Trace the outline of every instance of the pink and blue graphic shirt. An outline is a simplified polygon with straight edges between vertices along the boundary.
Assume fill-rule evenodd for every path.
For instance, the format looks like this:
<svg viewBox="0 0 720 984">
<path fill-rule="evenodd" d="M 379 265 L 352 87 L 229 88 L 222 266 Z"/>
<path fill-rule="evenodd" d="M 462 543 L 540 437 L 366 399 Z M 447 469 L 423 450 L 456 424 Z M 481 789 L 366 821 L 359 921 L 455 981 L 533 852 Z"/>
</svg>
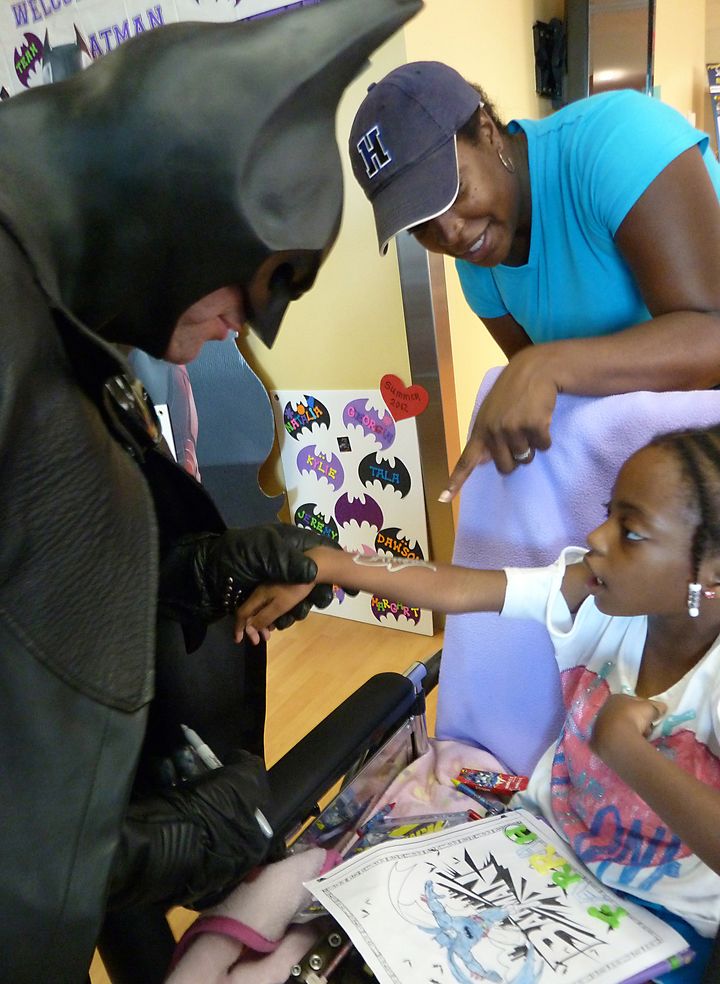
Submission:
<svg viewBox="0 0 720 984">
<path fill-rule="evenodd" d="M 566 840 L 589 869 L 608 886 L 661 905 L 686 920 L 703 936 L 715 936 L 720 920 L 720 877 L 704 864 L 628 786 L 590 750 L 589 739 L 597 712 L 611 692 L 634 694 L 647 630 L 647 618 L 608 616 L 598 610 L 592 597 L 585 600 L 573 619 L 560 591 L 566 565 L 580 561 L 585 550 L 568 546 L 553 565 L 542 569 L 507 569 L 508 586 L 502 616 L 535 619 L 545 624 L 553 643 L 560 672 L 566 715 L 559 739 L 545 752 L 532 774 L 527 790 L 515 796 L 513 804 L 541 813 Z M 661 754 L 666 755 L 701 781 L 720 789 L 720 641 L 716 641 L 700 662 L 671 688 L 655 696 L 669 708 L 648 738 Z"/>
</svg>

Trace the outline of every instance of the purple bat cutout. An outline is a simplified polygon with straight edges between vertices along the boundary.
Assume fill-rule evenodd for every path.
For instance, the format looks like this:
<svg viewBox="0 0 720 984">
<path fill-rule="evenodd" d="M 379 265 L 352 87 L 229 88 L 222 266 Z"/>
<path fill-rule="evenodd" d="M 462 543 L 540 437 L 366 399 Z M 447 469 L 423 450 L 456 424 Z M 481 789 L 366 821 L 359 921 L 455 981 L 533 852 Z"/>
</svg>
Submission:
<svg viewBox="0 0 720 984">
<path fill-rule="evenodd" d="M 28 87 L 28 79 L 33 68 L 42 62 L 42 58 L 44 47 L 41 41 L 35 34 L 25 32 L 24 37 L 24 42 L 19 51 L 16 47 L 14 50 L 14 63 L 17 76 L 20 82 L 24 87 Z"/>
<path fill-rule="evenodd" d="M 338 498 L 335 507 L 335 517 L 340 527 L 353 521 L 360 526 L 364 521 L 372 527 L 380 528 L 383 523 L 383 511 L 376 501 L 368 495 L 360 495 L 356 498 L 351 499 L 350 494 L 346 493 Z"/>
<path fill-rule="evenodd" d="M 298 470 L 302 474 L 313 473 L 319 481 L 324 479 L 336 491 L 342 487 L 344 480 L 344 470 L 338 457 L 332 453 L 328 454 L 318 450 L 316 446 L 310 445 L 304 448 L 298 453 L 296 461 Z"/>
<path fill-rule="evenodd" d="M 365 399 L 359 399 L 349 402 L 343 411 L 343 422 L 345 426 L 353 425 L 361 428 L 365 436 L 370 435 L 379 443 L 381 449 L 385 450 L 394 443 L 396 431 L 394 421 L 389 411 L 366 407 L 369 401 Z"/>
</svg>

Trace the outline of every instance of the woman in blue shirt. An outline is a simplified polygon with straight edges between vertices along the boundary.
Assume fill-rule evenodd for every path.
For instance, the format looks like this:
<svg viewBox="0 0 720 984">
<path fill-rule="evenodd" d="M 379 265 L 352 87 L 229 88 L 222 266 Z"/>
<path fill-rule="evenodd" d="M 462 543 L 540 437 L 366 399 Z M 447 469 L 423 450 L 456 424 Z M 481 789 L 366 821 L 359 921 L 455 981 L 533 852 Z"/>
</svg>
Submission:
<svg viewBox="0 0 720 984">
<path fill-rule="evenodd" d="M 609 92 L 573 103 L 542 121 L 518 120 L 504 126 L 483 93 L 451 69 L 437 62 L 415 62 L 395 70 L 370 89 L 355 118 L 349 142 L 354 173 L 373 205 L 381 250 L 396 233 L 408 229 L 427 250 L 454 256 L 465 297 L 510 361 L 477 413 L 472 434 L 441 498 L 451 499 L 475 465 L 493 459 L 499 471 L 508 473 L 550 445 L 550 426 L 558 392 L 599 396 L 638 390 L 690 390 L 720 385 L 720 169 L 706 138 L 672 108 L 634 91 Z"/>
</svg>

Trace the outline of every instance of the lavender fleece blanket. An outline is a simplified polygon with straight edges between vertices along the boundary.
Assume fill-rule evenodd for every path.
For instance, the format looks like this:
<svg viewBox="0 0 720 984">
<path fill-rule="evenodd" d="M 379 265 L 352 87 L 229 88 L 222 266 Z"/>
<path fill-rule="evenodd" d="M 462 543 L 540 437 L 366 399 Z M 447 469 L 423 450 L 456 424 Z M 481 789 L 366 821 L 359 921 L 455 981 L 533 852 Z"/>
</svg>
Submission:
<svg viewBox="0 0 720 984">
<path fill-rule="evenodd" d="M 720 391 L 654 393 L 642 392 L 598 398 L 560 395 L 552 425 L 552 447 L 509 476 L 500 476 L 491 463 L 478 467 L 463 486 L 453 562 L 481 569 L 551 564 L 565 545 L 586 545 L 586 534 L 602 521 L 618 469 L 630 454 L 660 432 L 720 422 Z M 436 735 L 487 748 L 517 773 L 529 774 L 543 752 L 559 733 L 563 714 L 558 672 L 548 634 L 541 624 L 484 613 L 448 616 L 446 625 L 438 697 Z M 478 391 L 475 412 L 502 369 L 489 370 Z"/>
</svg>

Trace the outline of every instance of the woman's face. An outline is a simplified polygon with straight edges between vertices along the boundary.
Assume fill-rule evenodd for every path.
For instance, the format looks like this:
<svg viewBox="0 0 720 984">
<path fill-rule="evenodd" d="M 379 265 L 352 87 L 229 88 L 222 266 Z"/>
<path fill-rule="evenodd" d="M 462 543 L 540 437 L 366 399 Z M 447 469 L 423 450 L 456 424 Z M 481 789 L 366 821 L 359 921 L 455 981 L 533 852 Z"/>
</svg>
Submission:
<svg viewBox="0 0 720 984">
<path fill-rule="evenodd" d="M 513 251 L 520 211 L 520 196 L 516 176 L 503 165 L 498 154 L 501 139 L 495 127 L 482 125 L 480 139 L 477 145 L 459 137 L 457 145 L 460 185 L 456 200 L 448 210 L 437 217 L 410 229 L 411 233 L 426 250 L 465 260 L 478 266 L 491 267 L 504 263 L 524 262 L 526 257 L 516 257 Z M 506 147 L 503 152 L 507 157 L 508 151 Z"/>
</svg>

